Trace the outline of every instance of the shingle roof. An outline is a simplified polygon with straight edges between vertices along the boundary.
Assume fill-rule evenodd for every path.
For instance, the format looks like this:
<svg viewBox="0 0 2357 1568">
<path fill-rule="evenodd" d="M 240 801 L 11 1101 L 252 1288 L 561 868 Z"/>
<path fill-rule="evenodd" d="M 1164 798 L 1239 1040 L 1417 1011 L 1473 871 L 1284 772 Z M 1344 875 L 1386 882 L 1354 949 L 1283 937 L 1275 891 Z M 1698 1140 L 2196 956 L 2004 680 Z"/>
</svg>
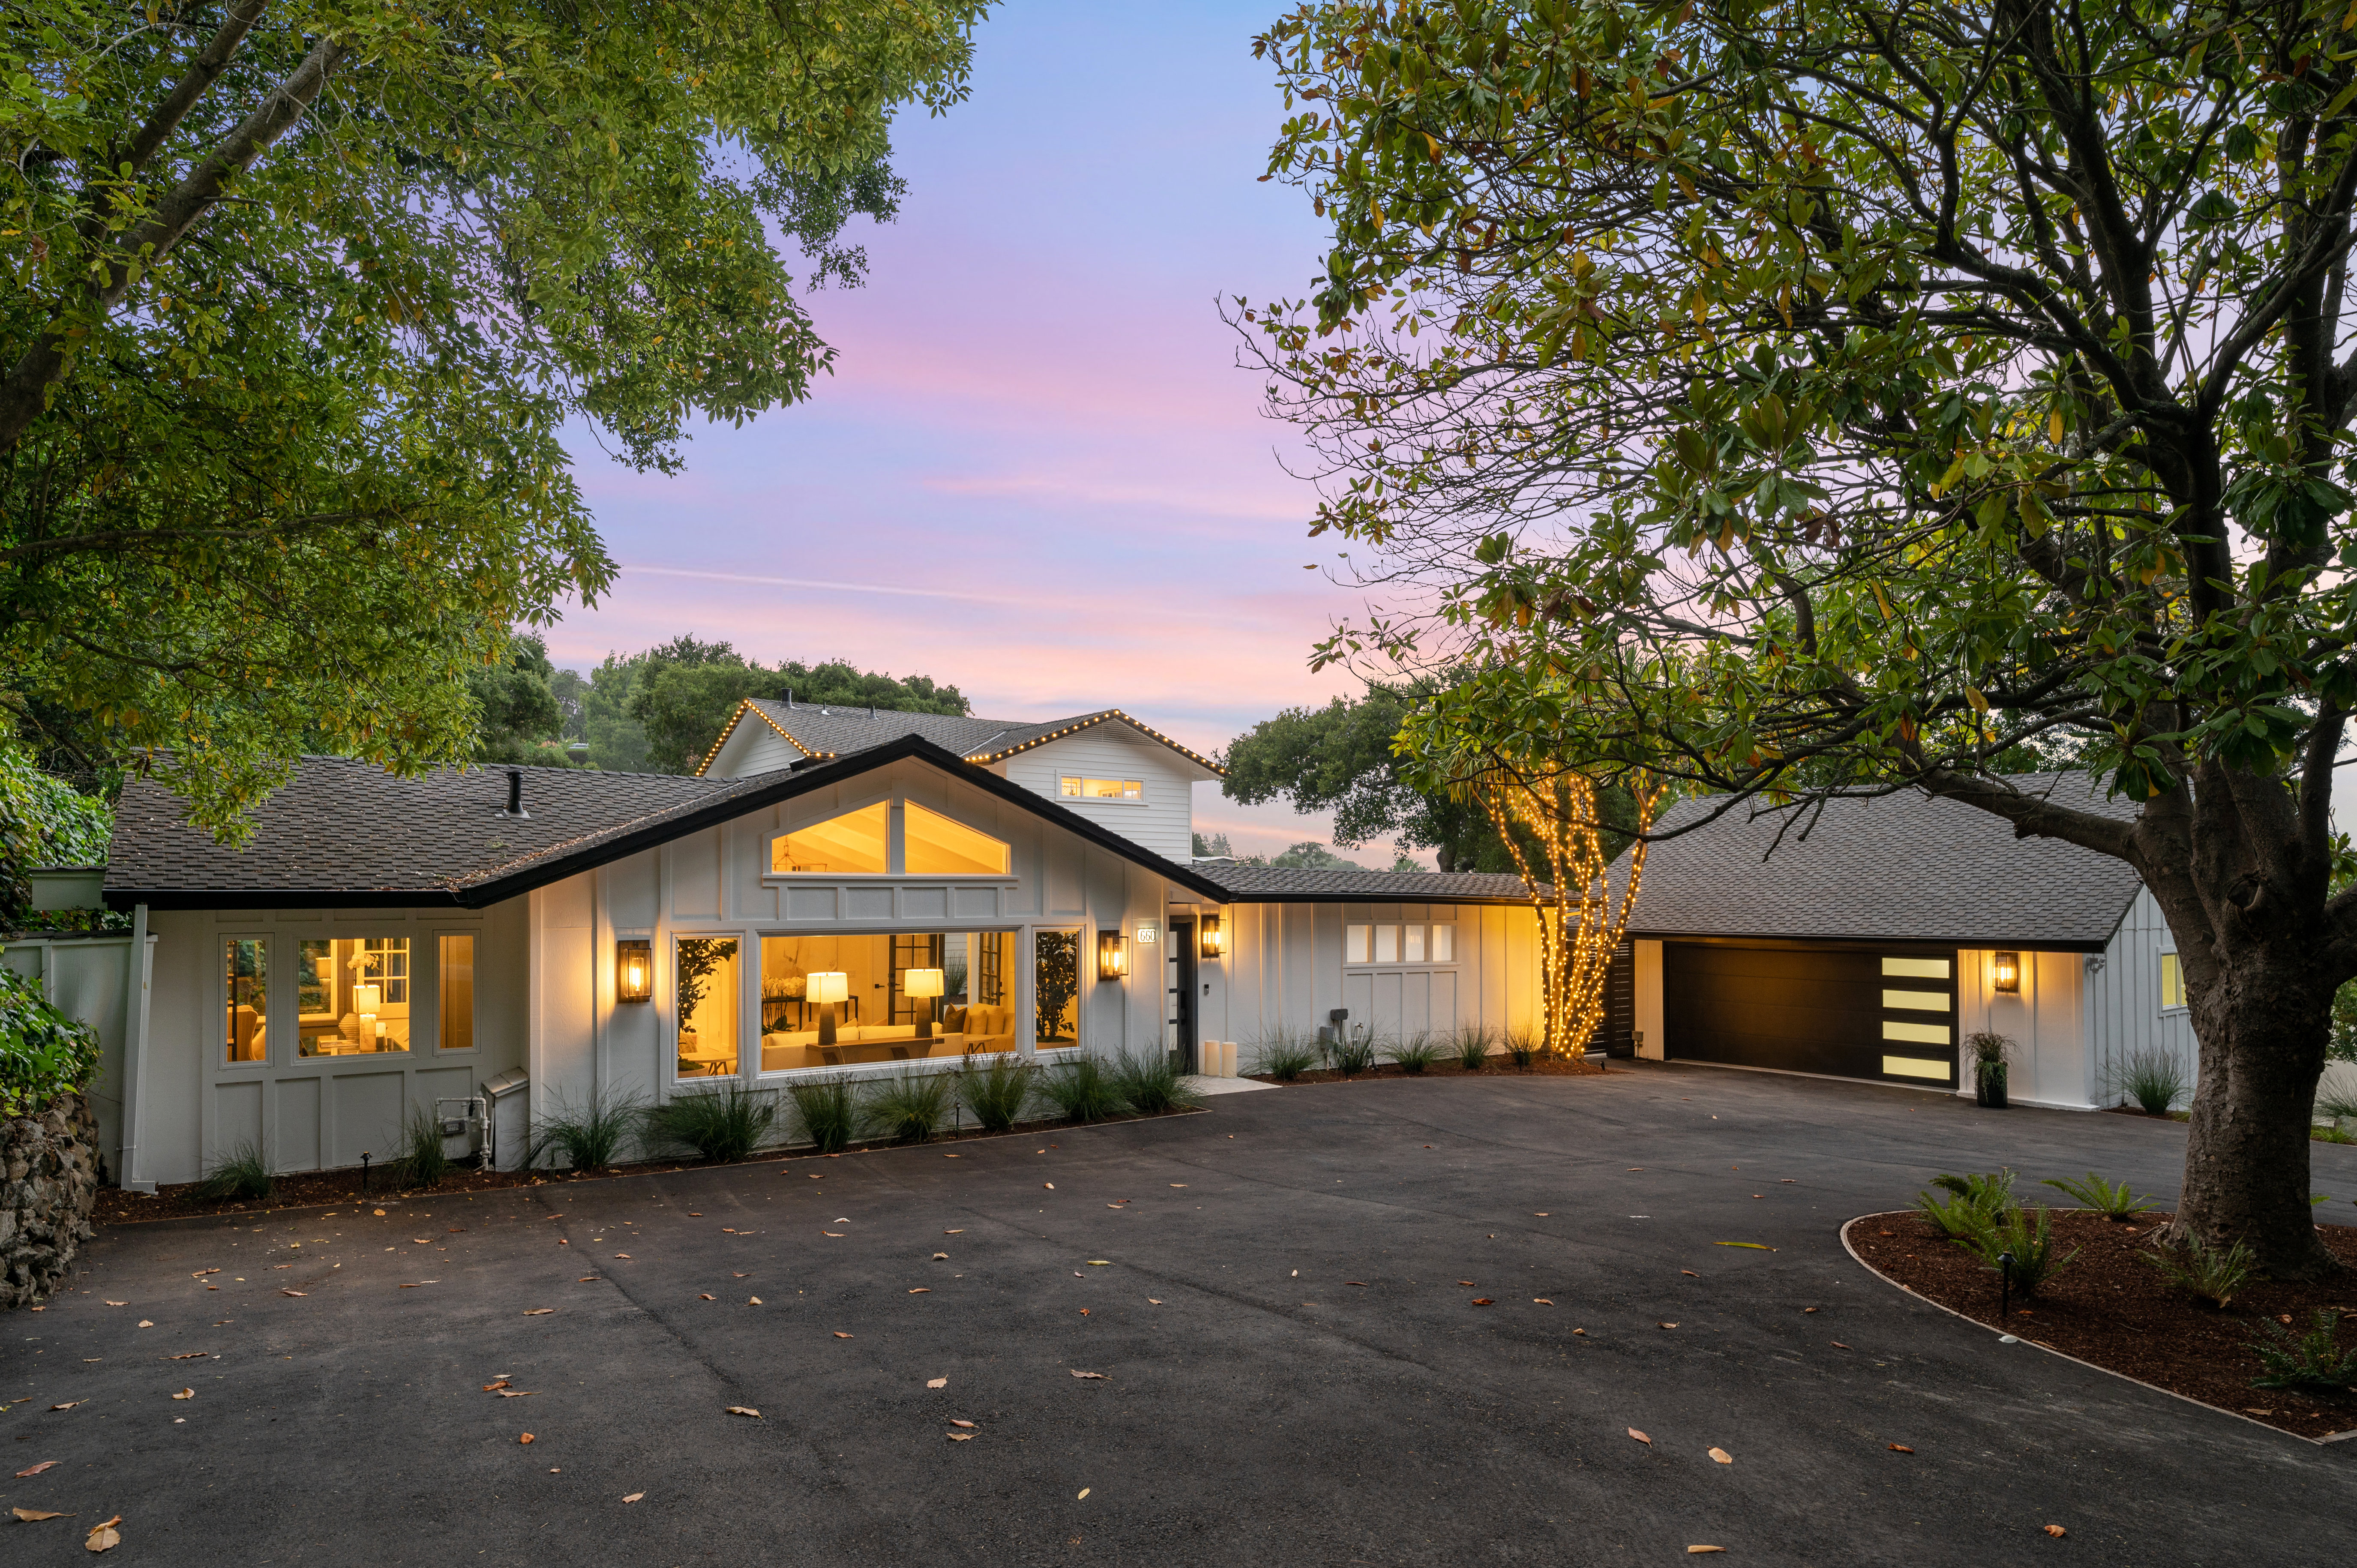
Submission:
<svg viewBox="0 0 2357 1568">
<path fill-rule="evenodd" d="M 973 762 L 989 763 L 1076 731 L 1112 722 L 1121 723 L 1218 775 L 1215 763 L 1115 708 L 1045 721 L 1018 721 L 821 704 L 789 703 L 767 699 L 748 699 L 731 719 L 707 754 L 703 766 L 708 766 L 740 723 L 761 719 L 806 754 L 830 757 L 845 756 L 908 736 L 919 736 Z"/>
<path fill-rule="evenodd" d="M 2135 871 L 2118 860 L 2053 838 L 2017 838 L 2008 822 L 1972 806 L 1910 791 L 1876 799 L 1837 799 L 1800 817 L 1739 803 L 1717 822 L 1651 845 L 1631 933 L 1640 936 L 1928 941 L 1965 945 L 2100 950 L 2108 942 L 2141 886 Z M 2082 774 L 2049 774 L 2012 779 L 2025 792 L 2050 791 L 2080 809 L 2116 817 L 2134 815 L 2134 802 L 2104 799 Z M 1657 832 L 1697 822 L 1724 801 L 1721 797 L 1680 801 L 1662 817 Z"/>
<path fill-rule="evenodd" d="M 1234 902 L 1310 902 L 1527 903 L 1528 897 L 1519 877 L 1510 874 L 1433 873 L 1303 869 L 1198 864 L 1196 870 L 1227 889 Z"/>
</svg>

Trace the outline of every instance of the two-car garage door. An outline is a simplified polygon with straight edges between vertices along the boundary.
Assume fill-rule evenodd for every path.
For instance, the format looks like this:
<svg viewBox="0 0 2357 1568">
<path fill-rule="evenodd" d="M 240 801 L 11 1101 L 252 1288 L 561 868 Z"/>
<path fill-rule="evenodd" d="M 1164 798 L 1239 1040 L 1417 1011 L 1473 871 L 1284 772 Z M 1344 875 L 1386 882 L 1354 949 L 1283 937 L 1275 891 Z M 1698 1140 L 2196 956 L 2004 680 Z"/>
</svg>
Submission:
<svg viewBox="0 0 2357 1568">
<path fill-rule="evenodd" d="M 1668 1058 L 1927 1086 L 1956 1084 L 1956 955 L 1953 950 L 1778 948 L 1665 942 L 1663 950 L 1663 1023 Z"/>
</svg>

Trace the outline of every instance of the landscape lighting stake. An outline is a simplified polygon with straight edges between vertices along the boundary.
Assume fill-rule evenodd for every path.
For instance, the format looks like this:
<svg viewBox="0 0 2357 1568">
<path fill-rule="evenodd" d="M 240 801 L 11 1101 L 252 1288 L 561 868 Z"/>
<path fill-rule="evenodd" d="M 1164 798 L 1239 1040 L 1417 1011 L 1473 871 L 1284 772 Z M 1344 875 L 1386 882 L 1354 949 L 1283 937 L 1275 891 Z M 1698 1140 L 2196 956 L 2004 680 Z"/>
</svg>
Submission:
<svg viewBox="0 0 2357 1568">
<path fill-rule="evenodd" d="M 371 1154 L 367 1151 L 361 1151 L 361 1156 L 363 1170 L 363 1177 L 362 1189 L 364 1194 L 370 1190 L 370 1168 Z"/>
<path fill-rule="evenodd" d="M 2007 1251 L 2000 1252 L 1998 1261 L 2001 1278 L 2001 1307 L 2000 1314 L 2001 1326 L 2004 1319 L 2009 1316 L 2010 1275 L 2015 1261 L 2013 1254 Z"/>
</svg>

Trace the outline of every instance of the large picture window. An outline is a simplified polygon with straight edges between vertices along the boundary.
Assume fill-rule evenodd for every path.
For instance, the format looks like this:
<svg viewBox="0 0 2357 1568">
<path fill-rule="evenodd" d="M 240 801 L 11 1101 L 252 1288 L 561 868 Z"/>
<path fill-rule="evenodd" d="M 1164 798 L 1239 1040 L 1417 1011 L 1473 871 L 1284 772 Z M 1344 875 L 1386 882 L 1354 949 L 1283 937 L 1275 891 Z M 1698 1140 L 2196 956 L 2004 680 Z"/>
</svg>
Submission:
<svg viewBox="0 0 2357 1568">
<path fill-rule="evenodd" d="M 353 939 L 309 939 L 298 942 L 296 981 L 298 1055 L 305 1058 L 403 1052 L 411 1048 L 412 944 L 407 937 L 372 937 Z"/>
<path fill-rule="evenodd" d="M 1010 868 L 1009 845 L 911 800 L 905 805 L 904 867 L 909 875 L 1006 875 Z"/>
<path fill-rule="evenodd" d="M 677 1024 L 677 1069 L 681 1077 L 726 1077 L 738 1071 L 738 940 L 732 937 L 680 937 L 675 941 L 674 968 Z"/>
<path fill-rule="evenodd" d="M 889 830 L 889 803 L 878 802 L 781 835 L 772 841 L 772 874 L 885 875 L 888 870 L 887 847 Z"/>
<path fill-rule="evenodd" d="M 1080 992 L 1080 932 L 1072 930 L 1042 930 L 1036 932 L 1034 976 L 1035 1044 L 1041 1050 L 1078 1044 L 1078 1002 Z"/>
<path fill-rule="evenodd" d="M 224 1019 L 225 1061 L 230 1065 L 264 1062 L 267 1058 L 266 1029 L 267 998 L 267 949 L 265 940 L 258 938 L 230 938 L 224 941 L 225 1015 Z"/>
<path fill-rule="evenodd" d="M 947 1058 L 1009 1051 L 1015 1047 L 1015 1009 L 1000 978 L 1011 969 L 1017 932 L 986 931 L 920 935 L 865 933 L 761 938 L 761 1069 L 774 1071 Z M 942 973 L 942 995 L 912 996 L 906 992 L 911 972 Z M 844 1002 L 813 1001 L 813 976 L 842 975 Z"/>
</svg>

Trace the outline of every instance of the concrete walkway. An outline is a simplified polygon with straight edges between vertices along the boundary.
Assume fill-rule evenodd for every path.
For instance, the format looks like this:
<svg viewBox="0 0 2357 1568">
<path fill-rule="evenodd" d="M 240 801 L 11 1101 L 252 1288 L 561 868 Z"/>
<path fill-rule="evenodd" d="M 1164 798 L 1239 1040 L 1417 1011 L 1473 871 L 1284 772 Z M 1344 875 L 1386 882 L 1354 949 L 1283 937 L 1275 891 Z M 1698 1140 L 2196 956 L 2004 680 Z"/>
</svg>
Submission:
<svg viewBox="0 0 2357 1568">
<path fill-rule="evenodd" d="M 2175 1124 L 2028 1110 L 1989 1114 L 1928 1094 L 1699 1069 L 1641 1068 L 1604 1077 L 1391 1079 L 1220 1097 L 1206 1114 L 1057 1133 L 404 1204 L 116 1230 L 95 1244 L 83 1293 L 7 1320 L 0 1506 L 72 1511 L 75 1519 L 1 1526 L 10 1564 L 82 1563 L 85 1528 L 122 1514 L 115 1563 L 420 1565 L 1091 1563 L 1172 1564 L 1670 1563 L 1710 1543 L 1732 1564 L 2317 1563 L 2341 1560 L 2357 1528 L 2357 1442 L 2321 1449 L 1996 1339 L 1873 1281 L 1839 1247 L 1844 1219 L 1902 1205 L 1932 1173 L 2013 1164 L 2025 1180 L 2093 1169 L 2171 1196 L 2184 1134 Z M 2357 1148 L 2317 1147 L 2319 1188 L 2357 1197 Z"/>
</svg>

